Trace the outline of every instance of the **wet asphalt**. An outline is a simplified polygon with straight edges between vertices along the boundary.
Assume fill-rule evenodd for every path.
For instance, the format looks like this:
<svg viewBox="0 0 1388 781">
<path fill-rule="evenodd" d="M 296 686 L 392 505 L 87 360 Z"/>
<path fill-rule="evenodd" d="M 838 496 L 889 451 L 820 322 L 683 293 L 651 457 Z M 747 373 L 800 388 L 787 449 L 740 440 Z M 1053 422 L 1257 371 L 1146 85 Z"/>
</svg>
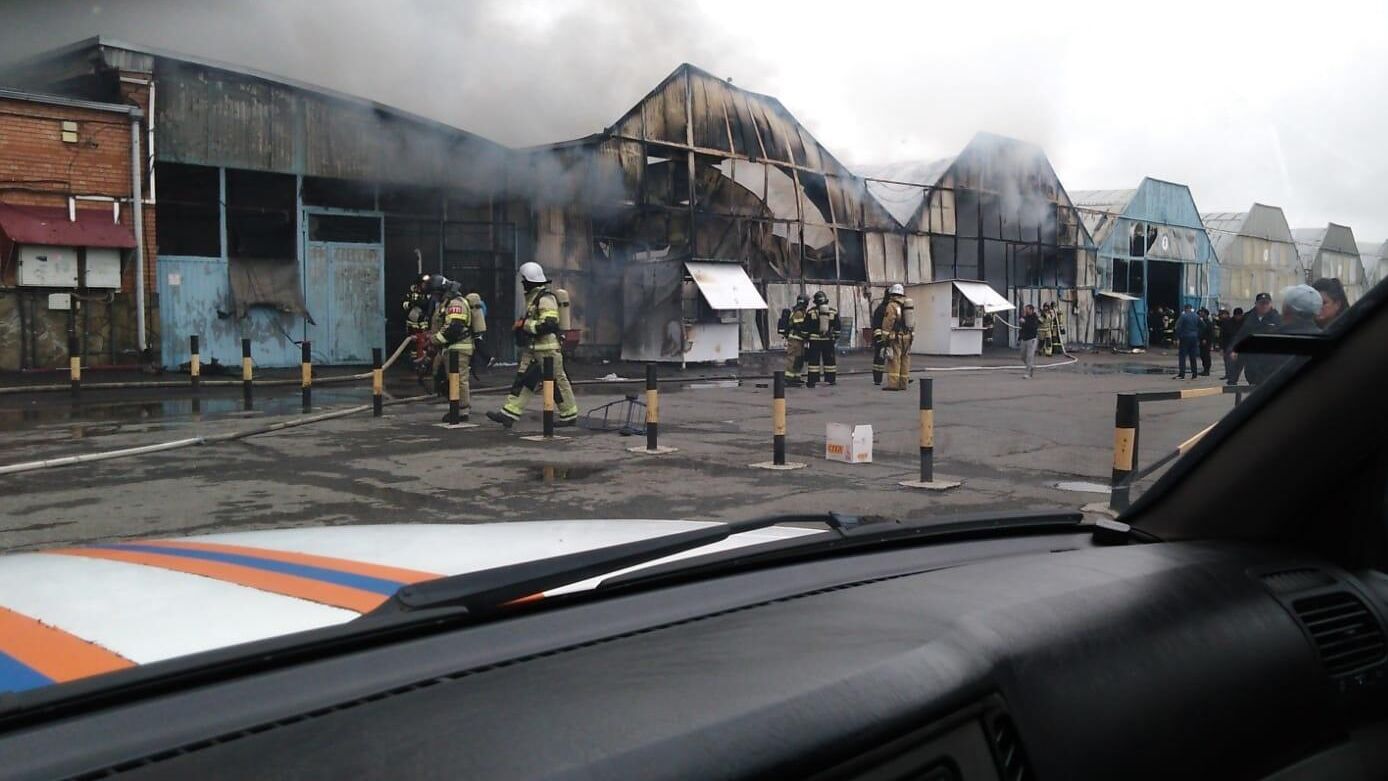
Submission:
<svg viewBox="0 0 1388 781">
<path fill-rule="evenodd" d="M 1108 498 L 1104 494 L 1056 488 L 1059 482 L 1106 483 L 1112 460 L 1114 398 L 1117 392 L 1218 385 L 1218 360 L 1212 377 L 1182 383 L 1169 379 L 1174 355 L 1085 354 L 1074 365 L 1038 370 L 1036 378 L 1024 381 L 1006 352 L 979 359 L 917 357 L 916 366 L 934 366 L 935 474 L 964 484 L 943 494 L 909 490 L 897 484 L 919 476 L 917 384 L 905 393 L 882 392 L 864 375 L 845 375 L 836 386 L 788 391 L 788 457 L 807 468 L 773 473 L 747 466 L 772 458 L 770 382 L 760 376 L 776 359 L 746 359 L 741 367 L 662 368 L 660 444 L 679 449 L 663 456 L 632 453 L 646 438 L 622 433 L 627 395 L 641 397 L 643 384 L 596 381 L 603 376 L 640 378 L 641 366 L 584 364 L 574 370 L 582 411 L 608 406 L 610 430 L 562 429 L 563 440 L 536 443 L 520 438 L 541 432 L 537 404 L 512 432 L 484 419 L 481 411 L 499 406 L 507 369 L 493 369 L 474 401 L 474 428 L 446 429 L 439 424 L 446 407 L 437 400 L 389 406 L 381 419 L 367 412 L 235 441 L 0 476 L 0 550 L 20 550 L 56 544 L 321 524 L 508 521 L 554 518 L 742 518 L 772 512 L 825 511 L 921 518 L 978 510 L 1080 506 Z M 259 389 L 248 412 L 237 389 L 145 389 L 84 393 L 76 403 L 65 393 L 0 395 L 0 466 L 237 431 L 301 416 L 298 387 Z M 1151 461 L 1232 409 L 1231 396 L 1144 405 L 1140 461 Z M 873 463 L 848 464 L 824 460 L 825 424 L 833 422 L 874 426 Z M 368 383 L 314 388 L 313 413 L 370 403 Z M 401 399 L 421 392 L 409 374 L 394 374 L 387 394 Z M 868 357 L 858 354 L 843 358 L 844 371 L 865 371 Z M 951 370 L 972 365 L 990 365 L 989 370 Z"/>
</svg>

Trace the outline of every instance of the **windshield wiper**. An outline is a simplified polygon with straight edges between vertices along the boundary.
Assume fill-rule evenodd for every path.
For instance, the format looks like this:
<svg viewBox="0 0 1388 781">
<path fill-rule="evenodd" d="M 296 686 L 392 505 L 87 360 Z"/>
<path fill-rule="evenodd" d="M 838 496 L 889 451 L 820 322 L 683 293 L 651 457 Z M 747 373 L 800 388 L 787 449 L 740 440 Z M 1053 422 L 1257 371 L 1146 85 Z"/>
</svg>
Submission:
<svg viewBox="0 0 1388 781">
<path fill-rule="evenodd" d="M 470 612 L 484 611 L 540 594 L 544 591 L 715 543 L 734 535 L 785 523 L 823 523 L 835 528 L 857 523 L 859 519 L 834 513 L 779 515 L 718 524 L 693 530 L 447 577 L 404 586 L 384 603 L 363 618 L 438 608 L 462 608 Z"/>
<path fill-rule="evenodd" d="M 1009 513 L 977 513 L 913 520 L 836 518 L 831 524 L 834 533 L 792 538 L 748 548 L 723 551 L 654 566 L 604 579 L 597 588 L 603 590 L 656 582 L 688 580 L 716 576 L 742 570 L 862 551 L 886 546 L 1043 533 L 1092 531 L 1098 544 L 1115 544 L 1119 542 L 1150 542 L 1156 539 L 1124 524 L 1084 525 L 1081 512 L 1064 510 Z"/>
</svg>

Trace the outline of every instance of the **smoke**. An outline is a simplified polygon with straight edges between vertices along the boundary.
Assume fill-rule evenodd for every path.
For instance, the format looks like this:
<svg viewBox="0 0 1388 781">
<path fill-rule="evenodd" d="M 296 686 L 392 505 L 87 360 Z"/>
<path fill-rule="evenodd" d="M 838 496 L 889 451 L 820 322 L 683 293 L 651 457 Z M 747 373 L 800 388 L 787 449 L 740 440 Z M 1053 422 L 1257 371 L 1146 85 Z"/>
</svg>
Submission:
<svg viewBox="0 0 1388 781">
<path fill-rule="evenodd" d="M 713 19 L 684 4 L 609 0 L 599 2 L 506 0 L 386 2 L 378 0 L 239 0 L 235 3 L 192 3 L 181 0 L 14 0 L 6 3 L 0 34 L 0 60 L 10 61 L 98 34 L 288 77 L 371 99 L 456 126 L 510 146 L 528 146 L 583 136 L 601 130 L 638 101 L 682 61 L 694 61 L 717 72 L 756 73 L 766 69 L 756 53 L 728 42 Z"/>
</svg>

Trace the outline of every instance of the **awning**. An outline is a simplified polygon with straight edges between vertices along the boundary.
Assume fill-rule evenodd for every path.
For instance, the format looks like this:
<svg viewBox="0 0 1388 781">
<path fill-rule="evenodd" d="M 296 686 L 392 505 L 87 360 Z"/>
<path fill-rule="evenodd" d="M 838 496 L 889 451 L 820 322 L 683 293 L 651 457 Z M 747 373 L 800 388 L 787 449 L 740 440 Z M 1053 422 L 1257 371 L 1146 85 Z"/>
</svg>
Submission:
<svg viewBox="0 0 1388 781">
<path fill-rule="evenodd" d="M 1012 310 L 1016 308 L 1013 304 L 993 290 L 990 286 L 983 282 L 963 281 L 955 280 L 953 284 L 963 296 L 977 306 L 982 308 L 984 312 L 989 314 L 1002 311 Z"/>
<path fill-rule="evenodd" d="M 685 262 L 685 267 L 711 308 L 718 310 L 765 310 L 768 306 L 741 265 L 737 263 Z"/>
<path fill-rule="evenodd" d="M 1140 300 L 1139 298 L 1128 294 L 1114 291 L 1097 291 L 1096 295 L 1124 301 L 1135 301 Z"/>
<path fill-rule="evenodd" d="M 19 244 L 78 247 L 99 247 L 132 249 L 136 246 L 132 227 L 113 222 L 113 211 L 109 206 L 104 209 L 76 209 L 76 221 L 69 220 L 66 207 L 41 207 L 0 204 L 0 230 L 13 242 Z"/>
</svg>

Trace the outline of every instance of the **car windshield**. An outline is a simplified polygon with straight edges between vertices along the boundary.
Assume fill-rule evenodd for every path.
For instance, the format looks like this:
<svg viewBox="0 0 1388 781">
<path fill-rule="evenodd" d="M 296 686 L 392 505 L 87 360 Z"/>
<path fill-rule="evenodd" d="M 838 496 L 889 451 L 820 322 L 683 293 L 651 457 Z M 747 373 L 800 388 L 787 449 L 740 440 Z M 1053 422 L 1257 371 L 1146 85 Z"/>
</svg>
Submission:
<svg viewBox="0 0 1388 781">
<path fill-rule="evenodd" d="M 1225 418 L 1306 365 L 1309 341 L 1334 338 L 1388 269 L 1388 220 L 1375 171 L 1384 169 L 1378 96 L 1388 8 L 1356 5 L 1247 13 L 1211 7 L 853 5 L 475 2 L 339 3 L 257 0 L 223 4 L 16 0 L 0 26 L 0 691 L 30 691 L 244 643 L 348 625 L 429 580 L 488 573 L 462 583 L 507 605 L 593 588 L 607 574 L 574 555 L 619 545 L 612 572 L 836 532 L 870 516 L 913 525 L 1038 512 L 1116 518 Z M 498 585 L 504 568 L 551 559 L 581 565 Z M 476 606 L 475 592 L 448 587 L 450 604 Z M 714 523 L 793 515 L 726 531 Z"/>
</svg>

